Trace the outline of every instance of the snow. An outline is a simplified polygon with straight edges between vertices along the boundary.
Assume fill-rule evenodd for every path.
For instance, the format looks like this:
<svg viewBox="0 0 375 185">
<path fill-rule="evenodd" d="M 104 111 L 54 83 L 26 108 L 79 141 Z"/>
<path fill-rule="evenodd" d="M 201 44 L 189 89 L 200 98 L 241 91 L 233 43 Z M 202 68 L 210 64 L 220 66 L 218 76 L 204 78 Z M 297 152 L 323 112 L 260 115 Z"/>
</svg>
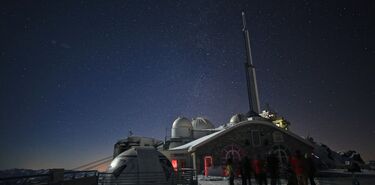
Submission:
<svg viewBox="0 0 375 185">
<path fill-rule="evenodd" d="M 352 185 L 352 177 L 333 177 L 329 178 L 317 178 L 315 179 L 316 185 Z M 198 179 L 198 184 L 201 185 L 227 185 L 228 183 L 228 179 L 224 177 L 207 177 L 199 176 Z M 360 183 L 362 185 L 374 185 L 375 183 L 375 176 L 371 176 L 373 177 L 358 177 L 357 179 Z M 281 179 L 280 183 L 277 185 L 287 185 L 287 181 L 285 179 Z M 240 178 L 236 178 L 234 184 L 238 185 L 242 184 Z M 252 177 L 252 184 L 256 184 L 255 180 Z M 268 184 L 270 183 L 270 179 L 268 179 Z"/>
<path fill-rule="evenodd" d="M 226 130 L 224 128 L 223 130 L 207 135 L 193 141 L 183 145 L 170 149 L 171 150 L 184 150 L 189 149 L 189 150 L 194 147 L 203 142 L 208 141 L 215 136 L 219 134 L 224 131 Z"/>
<path fill-rule="evenodd" d="M 349 173 L 347 169 L 327 169 L 329 170 L 324 170 L 320 171 L 320 173 L 325 174 L 330 174 L 338 176 L 351 176 L 352 174 L 350 171 Z M 361 172 L 355 172 L 356 176 L 371 176 L 375 178 L 375 171 L 373 170 L 371 170 L 361 169 Z"/>
<path fill-rule="evenodd" d="M 310 146 L 312 146 L 312 144 L 306 141 L 306 140 L 295 134 L 286 130 L 280 128 L 269 122 L 260 120 L 247 120 L 249 121 L 245 121 L 235 124 L 228 124 L 227 127 L 223 127 L 223 129 L 213 133 L 200 138 L 183 145 L 170 149 L 171 150 L 188 150 L 189 152 L 193 150 L 200 145 L 206 143 L 220 135 L 230 131 L 240 126 L 248 124 L 260 124 L 270 126 L 277 129 L 282 132 L 293 137 Z"/>
</svg>

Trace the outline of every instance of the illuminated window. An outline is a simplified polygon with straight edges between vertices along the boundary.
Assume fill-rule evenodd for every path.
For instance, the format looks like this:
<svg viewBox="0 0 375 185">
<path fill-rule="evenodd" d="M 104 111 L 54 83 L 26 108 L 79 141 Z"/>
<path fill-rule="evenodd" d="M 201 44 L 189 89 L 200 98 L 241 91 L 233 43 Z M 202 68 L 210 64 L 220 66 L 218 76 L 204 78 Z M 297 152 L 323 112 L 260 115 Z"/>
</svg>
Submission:
<svg viewBox="0 0 375 185">
<path fill-rule="evenodd" d="M 208 176 L 208 174 L 209 168 L 213 166 L 213 161 L 212 156 L 205 156 L 204 159 L 204 175 L 207 176 Z"/>
<path fill-rule="evenodd" d="M 173 169 L 176 171 L 177 171 L 178 165 L 178 161 L 175 159 L 174 159 L 171 161 Z"/>
</svg>

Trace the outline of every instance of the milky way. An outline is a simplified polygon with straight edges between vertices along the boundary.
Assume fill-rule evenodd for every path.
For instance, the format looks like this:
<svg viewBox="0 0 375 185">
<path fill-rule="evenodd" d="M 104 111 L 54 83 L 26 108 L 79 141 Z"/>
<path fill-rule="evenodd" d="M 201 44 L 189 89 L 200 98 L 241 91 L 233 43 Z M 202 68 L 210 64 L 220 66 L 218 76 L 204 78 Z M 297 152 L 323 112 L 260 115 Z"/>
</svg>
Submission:
<svg viewBox="0 0 375 185">
<path fill-rule="evenodd" d="M 0 61 L 1 110 L 0 119 L 0 168 L 43 168 L 60 167 L 71 168 L 110 155 L 115 141 L 127 136 L 130 129 L 136 135 L 164 138 L 167 129 L 178 116 L 194 117 L 205 116 L 217 126 L 226 123 L 233 114 L 248 111 L 245 76 L 243 66 L 245 59 L 244 44 L 241 28 L 241 11 L 245 9 L 251 38 L 253 58 L 257 73 L 261 106 L 268 104 L 292 123 L 291 130 L 302 136 L 311 136 L 335 150 L 357 149 L 366 159 L 375 159 L 374 139 L 373 108 L 375 96 L 373 65 L 375 59 L 374 3 L 370 1 L 323 1 L 317 0 L 263 1 L 138 1 L 63 1 L 55 2 L 49 1 L 1 2 L 0 9 Z"/>
</svg>

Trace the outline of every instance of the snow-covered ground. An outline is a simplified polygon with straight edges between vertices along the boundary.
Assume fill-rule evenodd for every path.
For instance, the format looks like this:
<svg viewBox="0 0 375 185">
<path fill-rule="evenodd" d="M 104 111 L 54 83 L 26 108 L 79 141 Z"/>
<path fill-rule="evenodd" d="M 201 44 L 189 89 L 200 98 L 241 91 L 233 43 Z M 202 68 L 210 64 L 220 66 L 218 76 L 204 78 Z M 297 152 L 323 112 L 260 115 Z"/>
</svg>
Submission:
<svg viewBox="0 0 375 185">
<path fill-rule="evenodd" d="M 327 170 L 324 170 L 319 172 L 322 176 L 326 177 L 327 176 L 351 176 L 352 173 L 350 171 L 349 173 L 347 169 L 331 169 Z M 375 172 L 374 170 L 370 170 L 362 169 L 361 172 L 356 172 L 355 174 L 358 176 L 371 176 L 375 177 Z M 373 184 L 375 185 L 375 183 Z"/>
<path fill-rule="evenodd" d="M 317 185 L 352 185 L 352 178 L 350 177 L 330 177 L 328 178 L 316 178 L 315 181 Z M 226 178 L 218 177 L 208 177 L 210 178 L 203 177 L 199 177 L 198 180 L 198 184 L 201 185 L 228 185 L 228 181 Z M 360 182 L 360 185 L 375 185 L 375 176 L 371 177 L 358 177 L 358 181 Z M 235 184 L 237 185 L 241 185 L 241 179 L 235 179 Z M 279 185 L 287 185 L 287 184 L 286 180 L 282 179 Z M 256 185 L 256 183 L 254 179 L 252 179 L 252 185 Z M 270 184 L 269 180 L 267 184 Z"/>
</svg>

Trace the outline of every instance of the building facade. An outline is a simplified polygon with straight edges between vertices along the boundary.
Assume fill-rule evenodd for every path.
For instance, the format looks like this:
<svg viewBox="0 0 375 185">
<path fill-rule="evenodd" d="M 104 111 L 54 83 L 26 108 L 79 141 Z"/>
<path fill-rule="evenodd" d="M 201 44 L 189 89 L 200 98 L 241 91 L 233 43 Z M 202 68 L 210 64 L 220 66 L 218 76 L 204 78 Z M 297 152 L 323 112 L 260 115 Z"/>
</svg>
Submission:
<svg viewBox="0 0 375 185">
<path fill-rule="evenodd" d="M 260 157 L 264 159 L 271 153 L 276 154 L 282 166 L 286 166 L 288 162 L 288 156 L 292 154 L 298 149 L 302 153 L 312 153 L 313 147 L 308 141 L 293 133 L 285 129 L 278 127 L 270 121 L 263 118 L 257 117 L 236 123 L 232 123 L 213 129 L 207 130 L 207 134 L 203 137 L 197 138 L 179 146 L 171 147 L 163 152 L 171 161 L 175 168 L 192 168 L 203 174 L 210 175 L 223 175 L 226 162 L 230 157 L 233 161 L 235 166 L 239 164 L 242 159 L 246 156 L 251 159 Z"/>
</svg>

